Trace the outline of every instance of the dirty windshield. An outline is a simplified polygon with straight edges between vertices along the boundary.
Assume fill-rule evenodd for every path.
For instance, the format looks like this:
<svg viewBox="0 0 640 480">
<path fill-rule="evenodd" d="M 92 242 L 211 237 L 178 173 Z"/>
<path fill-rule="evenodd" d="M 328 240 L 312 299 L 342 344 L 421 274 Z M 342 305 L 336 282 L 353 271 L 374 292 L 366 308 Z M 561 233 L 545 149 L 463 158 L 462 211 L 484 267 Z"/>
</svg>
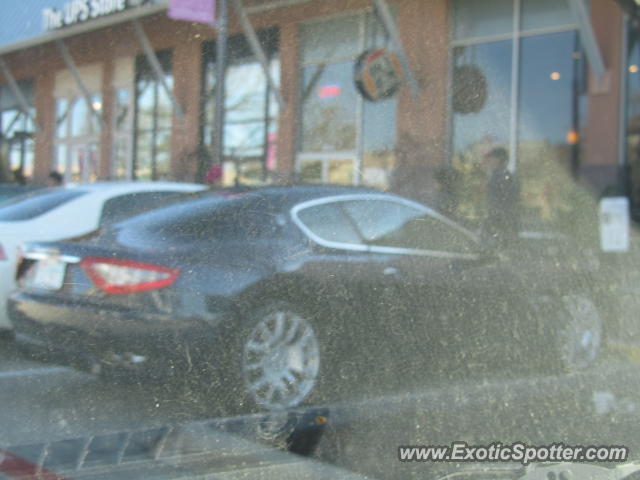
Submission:
<svg viewBox="0 0 640 480">
<path fill-rule="evenodd" d="M 640 1 L 625 0 L 1 0 L 0 5 L 0 351 L 0 479 L 346 478 L 351 479 L 639 479 L 640 463 Z"/>
</svg>

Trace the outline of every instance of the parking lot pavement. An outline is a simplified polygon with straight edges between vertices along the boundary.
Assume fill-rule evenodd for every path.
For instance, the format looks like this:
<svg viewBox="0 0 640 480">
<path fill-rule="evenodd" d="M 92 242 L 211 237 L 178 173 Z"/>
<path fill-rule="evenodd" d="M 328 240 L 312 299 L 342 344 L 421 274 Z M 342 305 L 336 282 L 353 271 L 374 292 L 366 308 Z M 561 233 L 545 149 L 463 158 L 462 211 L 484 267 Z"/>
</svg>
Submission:
<svg viewBox="0 0 640 480">
<path fill-rule="evenodd" d="M 637 395 L 640 377 L 637 366 L 610 355 L 595 368 L 585 373 L 566 375 L 503 373 L 452 380 L 444 378 L 431 382 L 422 389 L 381 395 L 365 391 L 354 392 L 350 400 L 326 406 L 329 419 L 317 453 L 323 461 L 378 478 L 398 478 L 419 473 L 423 465 L 401 465 L 396 459 L 398 444 L 443 444 L 456 440 L 483 443 L 495 441 L 526 441 L 544 444 L 554 441 L 623 444 L 638 448 L 640 407 Z M 24 359 L 9 347 L 0 354 L 0 448 L 112 435 L 209 421 L 217 418 L 215 400 L 169 384 L 106 382 L 94 376 L 58 366 L 44 365 Z"/>
<path fill-rule="evenodd" d="M 51 365 L 44 365 L 38 362 L 27 360 L 17 350 L 12 342 L 8 341 L 0 341 L 0 381 L 16 378 L 23 378 L 31 376 L 51 375 L 64 373 L 68 374 L 72 371 L 66 367 Z"/>
<path fill-rule="evenodd" d="M 28 361 L 17 364 L 18 368 L 0 371 L 0 404 L 5 406 L 0 412 L 0 445 L 16 445 L 47 439 L 51 440 L 161 426 L 170 423 L 178 423 L 206 417 L 208 413 L 203 400 L 158 385 L 152 386 L 142 383 L 107 383 L 94 376 L 62 367 L 43 365 Z"/>
</svg>

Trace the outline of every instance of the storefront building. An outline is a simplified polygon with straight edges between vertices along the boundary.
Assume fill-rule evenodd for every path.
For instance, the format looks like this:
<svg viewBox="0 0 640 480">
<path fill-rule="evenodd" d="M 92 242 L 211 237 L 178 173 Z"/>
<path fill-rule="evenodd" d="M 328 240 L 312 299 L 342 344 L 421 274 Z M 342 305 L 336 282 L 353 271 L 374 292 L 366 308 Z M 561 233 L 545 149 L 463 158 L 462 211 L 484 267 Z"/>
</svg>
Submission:
<svg viewBox="0 0 640 480">
<path fill-rule="evenodd" d="M 532 227 L 567 222 L 577 201 L 576 178 L 599 196 L 608 189 L 630 188 L 628 178 L 640 178 L 638 110 L 640 62 L 637 37 L 620 3 L 612 0 L 393 0 L 388 2 L 409 68 L 399 94 L 375 103 L 365 99 L 354 83 L 354 68 L 362 52 L 375 48 L 394 49 L 393 39 L 371 0 L 244 0 L 244 5 L 267 60 L 269 73 L 284 100 L 281 104 L 232 9 L 225 81 L 223 183 L 285 183 L 295 181 L 350 184 L 403 189 L 422 200 L 437 202 L 443 169 L 453 168 L 457 200 L 453 214 L 472 222 L 482 217 L 480 197 L 486 177 L 481 168 L 483 152 L 500 145 L 510 153 L 510 167 L 521 179 L 523 205 Z M 67 181 L 176 179 L 201 182 L 209 165 L 218 161 L 214 141 L 216 58 L 216 30 L 208 25 L 169 19 L 166 1 L 122 0 L 36 0 L 24 2 L 3 2 L 0 10 L 13 26 L 0 36 L 0 56 L 9 75 L 0 75 L 0 151 L 8 168 L 34 182 L 43 182 L 52 169 L 64 174 Z M 581 4 L 590 17 L 588 30 L 576 14 L 575 4 Z M 599 72 L 592 63 L 599 58 L 605 71 Z M 145 53 L 145 40 L 155 54 Z"/>
</svg>

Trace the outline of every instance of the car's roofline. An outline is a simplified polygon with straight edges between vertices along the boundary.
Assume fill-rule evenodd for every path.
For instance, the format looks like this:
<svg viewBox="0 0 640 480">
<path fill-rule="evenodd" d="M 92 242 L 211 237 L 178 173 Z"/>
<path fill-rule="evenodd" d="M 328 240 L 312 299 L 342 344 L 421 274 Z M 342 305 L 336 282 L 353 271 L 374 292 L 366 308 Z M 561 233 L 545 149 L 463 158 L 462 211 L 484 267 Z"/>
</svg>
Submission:
<svg viewBox="0 0 640 480">
<path fill-rule="evenodd" d="M 88 184 L 74 183 L 66 185 L 60 188 L 71 189 L 79 189 L 90 192 L 123 191 L 151 191 L 163 189 L 191 191 L 201 191 L 207 188 L 205 185 L 193 183 L 181 182 L 158 182 L 148 181 L 136 182 L 132 181 L 124 182 L 119 181 L 117 182 L 99 182 Z"/>
</svg>

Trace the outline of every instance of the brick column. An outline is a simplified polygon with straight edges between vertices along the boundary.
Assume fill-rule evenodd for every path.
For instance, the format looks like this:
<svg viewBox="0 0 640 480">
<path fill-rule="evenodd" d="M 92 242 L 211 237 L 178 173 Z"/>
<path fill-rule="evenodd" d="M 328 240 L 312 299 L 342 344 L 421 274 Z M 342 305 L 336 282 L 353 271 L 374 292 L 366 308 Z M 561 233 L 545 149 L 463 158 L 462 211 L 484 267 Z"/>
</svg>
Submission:
<svg viewBox="0 0 640 480">
<path fill-rule="evenodd" d="M 444 161 L 447 144 L 446 138 L 447 130 L 448 37 L 448 0 L 405 0 L 398 3 L 398 27 L 404 48 L 420 89 L 419 95 L 414 97 L 408 85 L 404 86 L 399 95 L 397 129 L 399 145 L 407 137 L 423 144 L 429 153 L 427 161 L 432 164 L 439 164 Z"/>
<path fill-rule="evenodd" d="M 113 80 L 114 68 L 113 57 L 110 56 L 105 59 L 103 66 L 102 83 L 101 89 L 102 93 L 102 110 L 103 124 L 101 128 L 99 153 L 100 151 L 99 180 L 107 180 L 111 178 L 111 167 L 113 152 L 113 144 L 112 140 L 114 96 Z"/>
<path fill-rule="evenodd" d="M 298 25 L 294 23 L 288 23 L 281 26 L 280 33 L 280 66 L 281 90 L 285 99 L 286 105 L 284 109 L 280 111 L 277 148 L 278 172 L 281 176 L 280 181 L 286 183 L 292 179 L 295 167 L 296 147 L 296 138 L 298 134 L 297 121 L 299 105 L 299 38 Z"/>
<path fill-rule="evenodd" d="M 174 79 L 174 93 L 185 113 L 184 119 L 175 114 L 173 120 L 171 150 L 172 154 L 171 163 L 171 178 L 184 181 L 194 181 L 198 165 L 196 158 L 193 154 L 200 143 L 200 102 L 202 85 L 202 64 L 201 43 L 188 38 L 184 42 L 178 43 L 173 50 L 172 64 Z"/>
<path fill-rule="evenodd" d="M 54 78 L 53 71 L 43 64 L 40 73 L 35 78 L 35 99 L 36 119 L 41 128 L 35 135 L 34 176 L 34 183 L 44 183 L 46 180 L 52 168 L 54 155 L 54 146 L 53 142 L 55 127 L 55 102 L 53 94 L 54 86 Z"/>
<path fill-rule="evenodd" d="M 585 152 L 580 174 L 599 192 L 606 187 L 615 183 L 618 174 L 619 148 L 618 132 L 625 126 L 620 124 L 621 73 L 623 72 L 622 43 L 623 18 L 620 9 L 610 0 L 591 0 L 591 18 L 595 35 L 602 54 L 607 73 L 604 79 L 598 82 L 591 72 L 589 79 L 589 96 L 588 117 L 585 132 Z"/>
</svg>

